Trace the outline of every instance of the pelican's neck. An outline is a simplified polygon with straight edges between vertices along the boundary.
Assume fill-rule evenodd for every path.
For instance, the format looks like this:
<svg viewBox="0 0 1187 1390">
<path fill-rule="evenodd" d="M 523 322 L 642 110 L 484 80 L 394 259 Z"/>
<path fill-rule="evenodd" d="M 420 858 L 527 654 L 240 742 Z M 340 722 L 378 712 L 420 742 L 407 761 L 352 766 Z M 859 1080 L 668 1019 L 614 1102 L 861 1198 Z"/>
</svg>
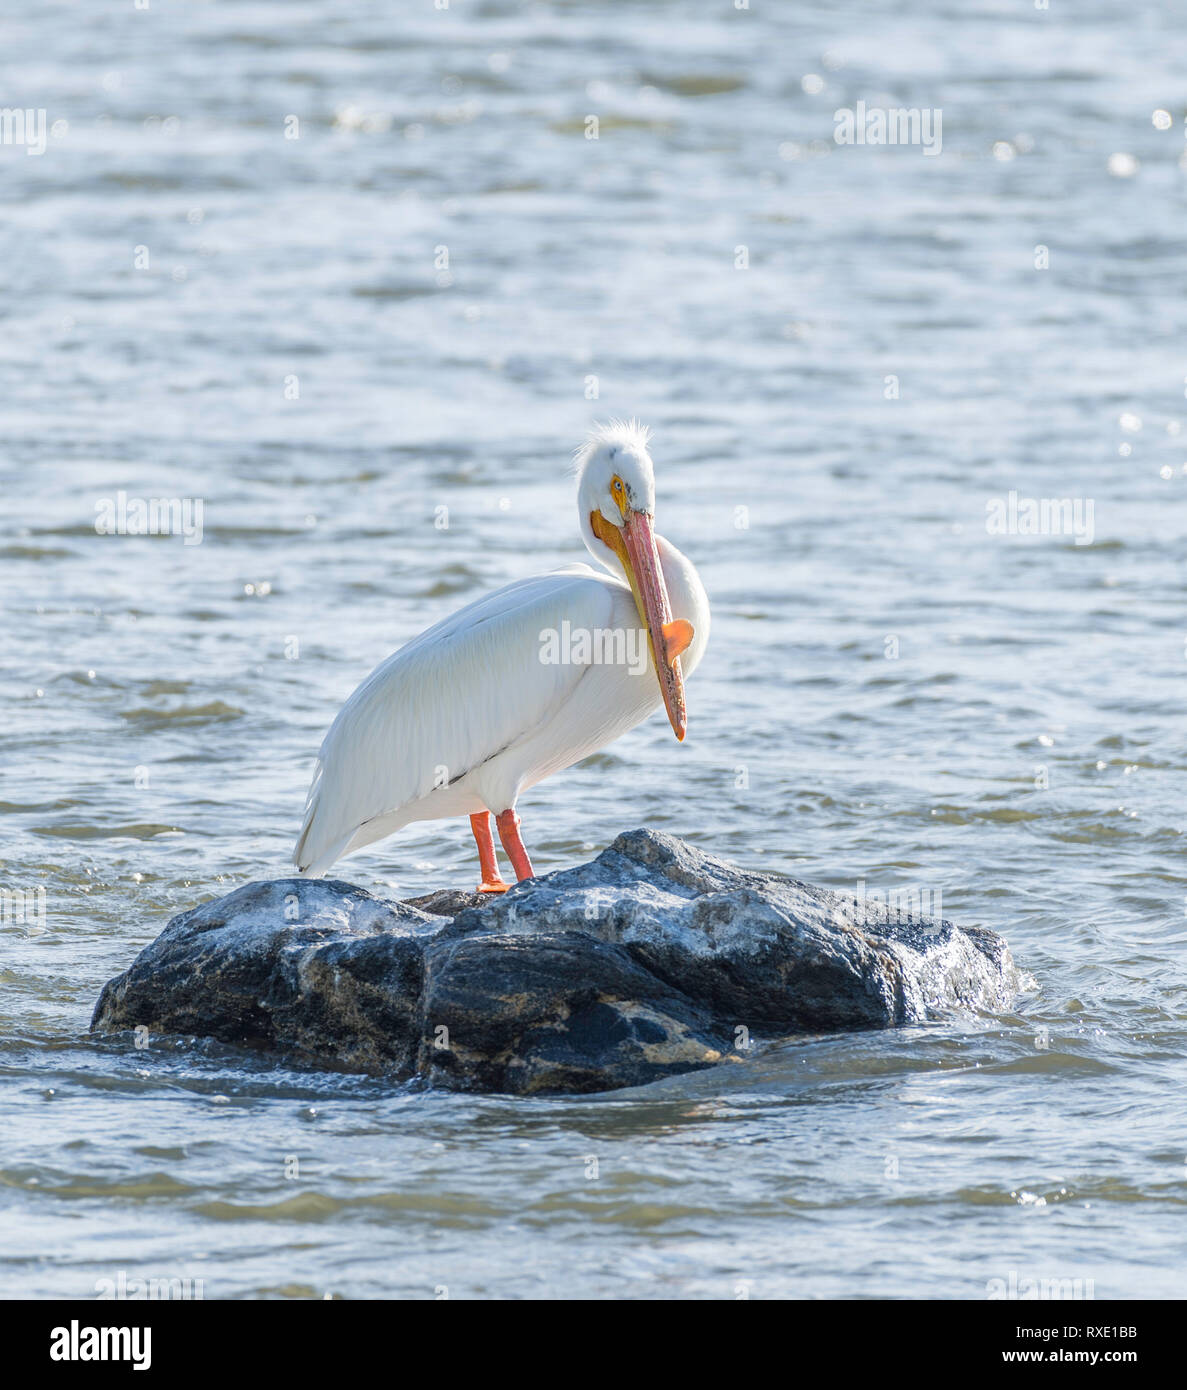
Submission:
<svg viewBox="0 0 1187 1390">
<path fill-rule="evenodd" d="M 655 539 L 665 586 L 667 590 L 673 619 L 682 619 L 690 623 L 694 630 L 693 641 L 681 657 L 682 672 L 687 676 L 698 664 L 708 639 L 710 614 L 706 592 L 691 561 L 662 535 L 656 534 Z M 590 555 L 617 580 L 629 587 L 629 580 L 618 556 L 593 531 L 588 514 L 583 514 L 581 521 L 582 535 Z"/>
<path fill-rule="evenodd" d="M 693 626 L 694 634 L 691 644 L 681 657 L 681 666 L 684 676 L 689 675 L 699 662 L 708 640 L 710 624 L 710 613 L 707 595 L 694 566 L 686 556 L 662 536 L 657 534 L 655 538 L 665 585 L 667 589 L 673 618 L 685 620 Z"/>
<path fill-rule="evenodd" d="M 626 572 L 617 554 L 603 541 L 597 536 L 593 529 L 590 510 L 582 506 L 580 510 L 580 525 L 583 541 L 592 558 L 615 578 L 629 584 Z"/>
</svg>

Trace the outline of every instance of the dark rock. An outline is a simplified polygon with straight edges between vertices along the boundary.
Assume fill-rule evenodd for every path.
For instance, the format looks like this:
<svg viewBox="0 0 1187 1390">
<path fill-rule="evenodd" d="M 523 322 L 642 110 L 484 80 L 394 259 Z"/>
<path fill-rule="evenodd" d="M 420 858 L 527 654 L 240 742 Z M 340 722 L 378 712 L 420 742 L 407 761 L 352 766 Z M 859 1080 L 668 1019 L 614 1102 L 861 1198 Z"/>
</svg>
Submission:
<svg viewBox="0 0 1187 1390">
<path fill-rule="evenodd" d="M 435 916 L 453 917 L 466 908 L 479 908 L 490 903 L 500 895 L 449 889 L 440 889 L 426 895 L 406 900 L 408 905 Z"/>
<path fill-rule="evenodd" d="M 745 1061 L 751 1041 L 800 1033 L 893 1026 L 961 1008 L 998 1009 L 1007 1005 L 1022 984 L 1004 941 L 991 932 L 931 919 L 906 919 L 781 875 L 740 869 L 663 833 L 641 830 L 622 835 L 593 862 L 525 882 L 503 895 L 439 892 L 408 903 L 388 903 L 344 882 L 298 879 L 250 884 L 175 918 L 127 971 L 104 986 L 91 1028 L 192 1034 L 281 1052 L 312 1063 L 428 1081 L 460 1089 L 522 1093 L 613 1089 L 719 1063 Z"/>
</svg>

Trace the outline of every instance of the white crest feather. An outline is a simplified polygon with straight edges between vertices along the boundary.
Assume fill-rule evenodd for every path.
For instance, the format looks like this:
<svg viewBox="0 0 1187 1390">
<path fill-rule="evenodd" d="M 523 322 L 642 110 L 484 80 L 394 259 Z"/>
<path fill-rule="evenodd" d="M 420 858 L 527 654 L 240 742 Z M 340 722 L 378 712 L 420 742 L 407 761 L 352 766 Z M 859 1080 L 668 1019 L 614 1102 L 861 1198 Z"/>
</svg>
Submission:
<svg viewBox="0 0 1187 1390">
<path fill-rule="evenodd" d="M 616 446 L 628 446 L 646 453 L 652 433 L 651 429 L 633 418 L 628 421 L 613 419 L 603 424 L 594 423 L 586 440 L 575 452 L 575 465 L 578 472 L 596 450 L 603 445 Z"/>
</svg>

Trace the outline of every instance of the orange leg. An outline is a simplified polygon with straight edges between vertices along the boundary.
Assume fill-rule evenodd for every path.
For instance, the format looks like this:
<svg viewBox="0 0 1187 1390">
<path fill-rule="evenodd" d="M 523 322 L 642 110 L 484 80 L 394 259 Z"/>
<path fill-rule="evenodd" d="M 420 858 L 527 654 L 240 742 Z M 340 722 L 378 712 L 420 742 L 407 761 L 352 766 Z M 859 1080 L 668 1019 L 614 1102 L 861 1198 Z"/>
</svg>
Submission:
<svg viewBox="0 0 1187 1390">
<path fill-rule="evenodd" d="M 484 811 L 470 816 L 470 823 L 479 853 L 482 881 L 476 890 L 481 893 L 501 893 L 507 891 L 509 885 L 500 877 L 490 824 L 490 812 Z"/>
<path fill-rule="evenodd" d="M 520 818 L 514 809 L 510 808 L 499 813 L 496 818 L 496 822 L 501 842 L 505 852 L 510 860 L 519 881 L 533 877 L 533 869 L 519 833 Z"/>
</svg>

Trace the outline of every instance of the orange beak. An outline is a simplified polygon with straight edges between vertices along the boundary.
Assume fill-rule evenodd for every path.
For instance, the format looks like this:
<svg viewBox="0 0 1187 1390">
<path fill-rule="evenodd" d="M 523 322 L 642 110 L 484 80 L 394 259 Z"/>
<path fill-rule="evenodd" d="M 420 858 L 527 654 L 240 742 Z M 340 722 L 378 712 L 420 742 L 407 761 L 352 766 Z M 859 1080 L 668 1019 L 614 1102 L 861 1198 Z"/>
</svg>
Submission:
<svg viewBox="0 0 1187 1390">
<path fill-rule="evenodd" d="M 687 723 L 683 680 L 679 658 L 693 640 L 694 630 L 691 624 L 681 619 L 673 620 L 656 544 L 650 515 L 622 506 L 623 525 L 619 527 L 607 521 L 598 510 L 589 515 L 593 533 L 616 554 L 627 576 L 641 621 L 648 631 L 652 657 L 666 711 L 678 741 L 684 739 Z"/>
<path fill-rule="evenodd" d="M 624 563 L 640 617 L 649 633 L 654 663 L 666 712 L 678 740 L 684 740 L 687 724 L 684 687 L 679 657 L 693 639 L 692 625 L 683 620 L 673 621 L 650 516 L 645 513 L 628 509 L 625 514 L 621 534 L 625 549 Z"/>
</svg>

